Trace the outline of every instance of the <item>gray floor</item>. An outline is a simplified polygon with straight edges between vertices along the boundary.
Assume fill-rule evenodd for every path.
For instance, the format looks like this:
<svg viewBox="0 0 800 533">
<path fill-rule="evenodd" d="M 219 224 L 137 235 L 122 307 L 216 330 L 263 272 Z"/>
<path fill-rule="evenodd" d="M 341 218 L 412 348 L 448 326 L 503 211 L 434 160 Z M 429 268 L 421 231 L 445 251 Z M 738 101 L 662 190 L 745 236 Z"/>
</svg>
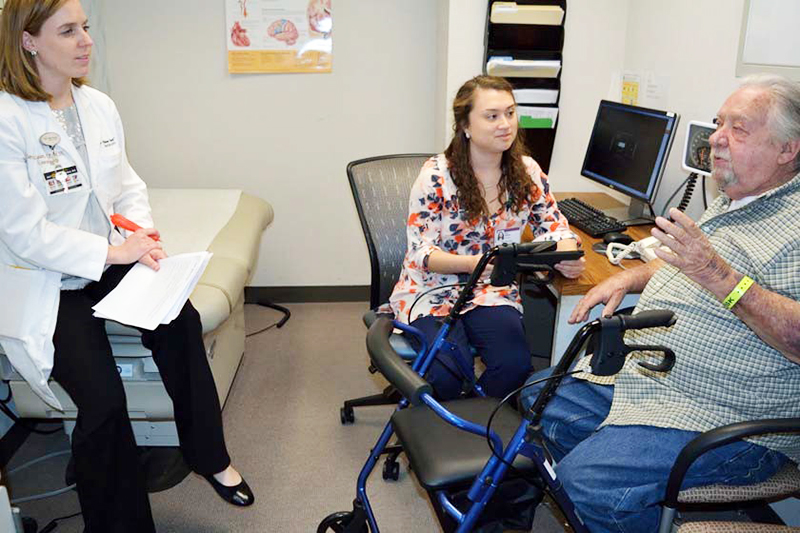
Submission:
<svg viewBox="0 0 800 533">
<path fill-rule="evenodd" d="M 293 316 L 283 329 L 273 329 L 247 339 L 245 355 L 223 412 L 228 446 L 236 466 L 245 476 L 256 494 L 256 505 L 246 509 L 237 509 L 220 500 L 204 480 L 192 474 L 173 489 L 150 495 L 158 531 L 179 533 L 198 532 L 315 532 L 318 522 L 330 512 L 351 509 L 357 474 L 390 413 L 388 406 L 357 409 L 355 425 L 341 426 L 338 409 L 344 399 L 379 392 L 384 385 L 380 378 L 366 373 L 367 360 L 361 316 L 366 303 L 290 304 Z M 403 464 L 399 482 L 384 482 L 376 471 L 367 486 L 382 532 L 436 532 L 440 530 L 424 494 L 417 488 Z M 62 487 L 67 456 L 59 456 L 8 477 L 14 498 Z M 24 515 L 34 517 L 41 527 L 53 518 L 70 514 L 80 509 L 73 491 L 55 498 L 20 505 Z M 51 436 L 32 435 L 12 460 L 7 470 L 50 452 L 68 449 L 68 441 L 62 432 Z M 277 320 L 277 312 L 255 306 L 246 306 L 248 330 L 253 332 Z M 548 533 L 564 531 L 546 508 L 540 506 L 534 531 Z M 61 522 L 55 533 L 75 533 L 83 531 L 80 517 Z"/>
</svg>

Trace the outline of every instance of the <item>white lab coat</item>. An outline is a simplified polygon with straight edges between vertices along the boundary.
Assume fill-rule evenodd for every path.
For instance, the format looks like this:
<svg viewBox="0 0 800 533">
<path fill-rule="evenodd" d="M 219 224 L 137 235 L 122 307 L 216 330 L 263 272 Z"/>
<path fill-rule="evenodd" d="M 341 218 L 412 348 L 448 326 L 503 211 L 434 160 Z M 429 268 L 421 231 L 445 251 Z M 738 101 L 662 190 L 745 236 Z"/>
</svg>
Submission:
<svg viewBox="0 0 800 533">
<path fill-rule="evenodd" d="M 0 93 L 0 235 L 0 342 L 11 363 L 43 400 L 59 410 L 61 406 L 47 384 L 53 365 L 54 348 L 52 339 L 56 323 L 62 273 L 98 281 L 103 272 L 109 243 L 105 238 L 78 229 L 93 190 L 106 214 L 120 213 L 143 227 L 153 227 L 145 184 L 132 169 L 127 159 L 122 124 L 113 101 L 100 91 L 86 86 L 72 90 L 85 139 L 89 163 L 88 169 L 67 134 L 56 119 L 46 102 L 29 102 L 6 93 Z M 53 168 L 45 157 L 52 151 L 40 142 L 40 137 L 46 132 L 56 132 L 61 140 L 55 148 L 61 167 L 76 166 L 83 185 L 75 190 L 51 194 L 43 173 Z M 120 244 L 125 238 L 113 230 L 110 244 Z"/>
</svg>

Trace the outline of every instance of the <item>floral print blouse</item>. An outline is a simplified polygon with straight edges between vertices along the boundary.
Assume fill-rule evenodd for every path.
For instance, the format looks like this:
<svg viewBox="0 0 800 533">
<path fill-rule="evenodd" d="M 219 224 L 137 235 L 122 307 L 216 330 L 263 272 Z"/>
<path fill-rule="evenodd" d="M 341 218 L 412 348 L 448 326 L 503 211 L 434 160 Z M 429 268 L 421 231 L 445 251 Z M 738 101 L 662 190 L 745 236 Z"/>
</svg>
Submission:
<svg viewBox="0 0 800 533">
<path fill-rule="evenodd" d="M 502 205 L 499 210 L 474 225 L 468 222 L 458 204 L 457 188 L 450 174 L 445 156 L 441 154 L 426 161 L 411 190 L 407 226 L 407 251 L 400 276 L 389 301 L 391 311 L 397 319 L 407 323 L 424 316 L 446 316 L 457 299 L 461 287 L 449 287 L 432 291 L 415 302 L 419 295 L 431 289 L 468 281 L 469 274 L 440 274 L 427 269 L 427 257 L 436 250 L 454 254 L 469 255 L 483 254 L 495 245 L 495 231 L 503 229 L 518 229 L 520 236 L 526 224 L 530 224 L 534 239 L 540 241 L 553 241 L 578 238 L 569 228 L 566 218 L 559 212 L 547 180 L 537 163 L 528 156 L 523 159 L 531 180 L 532 198 L 517 214 Z M 502 287 L 491 286 L 486 275 L 475 288 L 472 299 L 464 308 L 463 314 L 479 306 L 510 305 L 522 311 L 518 287 L 514 284 Z M 413 304 L 413 317 L 408 316 Z M 381 311 L 389 312 L 385 305 Z"/>
</svg>

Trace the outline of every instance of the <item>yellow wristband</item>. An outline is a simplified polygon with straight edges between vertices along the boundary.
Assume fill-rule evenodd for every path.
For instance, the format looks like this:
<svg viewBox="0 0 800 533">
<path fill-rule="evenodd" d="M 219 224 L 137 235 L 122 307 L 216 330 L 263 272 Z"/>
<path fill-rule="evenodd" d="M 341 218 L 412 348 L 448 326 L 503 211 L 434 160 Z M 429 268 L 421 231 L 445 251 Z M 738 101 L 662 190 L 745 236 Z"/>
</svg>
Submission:
<svg viewBox="0 0 800 533">
<path fill-rule="evenodd" d="M 754 283 L 753 279 L 745 275 L 731 292 L 727 296 L 722 303 L 726 309 L 731 309 Z"/>
</svg>

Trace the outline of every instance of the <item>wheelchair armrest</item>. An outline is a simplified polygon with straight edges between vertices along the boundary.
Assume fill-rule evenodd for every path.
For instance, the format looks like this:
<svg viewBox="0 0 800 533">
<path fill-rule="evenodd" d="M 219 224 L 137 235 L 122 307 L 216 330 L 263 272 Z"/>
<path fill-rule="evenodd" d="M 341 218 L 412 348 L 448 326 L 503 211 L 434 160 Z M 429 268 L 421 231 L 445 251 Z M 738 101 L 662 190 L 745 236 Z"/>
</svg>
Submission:
<svg viewBox="0 0 800 533">
<path fill-rule="evenodd" d="M 664 505 L 674 509 L 677 504 L 678 497 L 685 474 L 696 459 L 706 452 L 719 447 L 744 438 L 770 433 L 793 433 L 800 432 L 800 418 L 789 418 L 785 419 L 769 419 L 741 422 L 719 427 L 702 433 L 687 444 L 679 454 L 671 470 L 666 490 Z"/>
<path fill-rule="evenodd" d="M 389 342 L 389 338 L 394 328 L 392 320 L 386 317 L 380 317 L 369 328 L 366 341 L 371 360 L 374 365 L 389 382 L 406 398 L 414 405 L 422 403 L 420 397 L 423 393 L 432 394 L 432 387 L 407 364 L 395 351 Z"/>
</svg>

